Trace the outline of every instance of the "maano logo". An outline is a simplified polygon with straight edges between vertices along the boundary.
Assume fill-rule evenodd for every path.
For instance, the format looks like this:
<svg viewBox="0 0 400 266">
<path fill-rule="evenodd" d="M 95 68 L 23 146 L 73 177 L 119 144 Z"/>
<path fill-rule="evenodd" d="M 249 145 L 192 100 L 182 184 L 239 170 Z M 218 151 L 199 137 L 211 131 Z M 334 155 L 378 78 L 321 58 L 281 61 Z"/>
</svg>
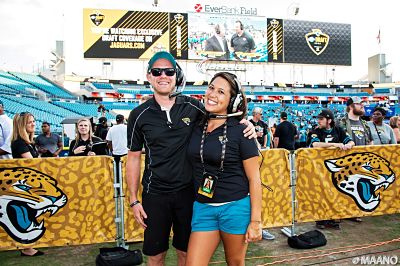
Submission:
<svg viewBox="0 0 400 266">
<path fill-rule="evenodd" d="M 96 24 L 94 25 L 99 26 L 103 21 L 105 17 L 105 16 L 98 11 L 93 12 L 95 13 L 90 14 L 90 18 L 93 24 Z"/>
<path fill-rule="evenodd" d="M 370 256 L 362 256 L 353 258 L 352 261 L 353 264 L 368 265 L 396 265 L 398 262 L 398 257 L 395 255 L 381 255 L 377 256 L 374 255 Z"/>
</svg>

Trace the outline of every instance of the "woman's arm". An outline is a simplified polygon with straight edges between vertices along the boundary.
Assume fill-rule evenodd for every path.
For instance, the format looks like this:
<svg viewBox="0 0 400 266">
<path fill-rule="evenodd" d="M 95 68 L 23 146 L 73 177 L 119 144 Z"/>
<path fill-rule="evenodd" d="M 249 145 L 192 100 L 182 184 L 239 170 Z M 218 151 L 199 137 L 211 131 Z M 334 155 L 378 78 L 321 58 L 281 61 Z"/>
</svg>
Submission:
<svg viewBox="0 0 400 266">
<path fill-rule="evenodd" d="M 246 242 L 252 242 L 257 241 L 261 239 L 262 229 L 261 213 L 262 203 L 262 190 L 259 169 L 258 157 L 252 157 L 243 161 L 244 170 L 249 181 L 249 186 L 251 206 L 251 218 L 250 223 L 247 230 L 246 237 Z"/>
</svg>

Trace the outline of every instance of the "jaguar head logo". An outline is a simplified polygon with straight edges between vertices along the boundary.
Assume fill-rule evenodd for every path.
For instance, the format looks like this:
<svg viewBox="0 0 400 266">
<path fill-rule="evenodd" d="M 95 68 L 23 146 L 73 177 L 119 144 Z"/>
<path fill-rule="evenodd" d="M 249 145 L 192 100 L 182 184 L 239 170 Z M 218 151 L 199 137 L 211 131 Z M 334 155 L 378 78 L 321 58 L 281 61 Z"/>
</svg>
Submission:
<svg viewBox="0 0 400 266">
<path fill-rule="evenodd" d="M 45 223 L 45 219 L 40 219 L 41 216 L 47 212 L 52 216 L 67 203 L 67 197 L 57 185 L 57 181 L 48 175 L 30 168 L 18 167 L 12 168 L 0 168 L 0 225 L 15 241 L 26 244 L 35 242 L 42 237 L 46 230 Z"/>
<path fill-rule="evenodd" d="M 380 189 L 386 190 L 395 180 L 395 174 L 390 165 L 390 162 L 375 153 L 366 152 L 364 153 L 355 153 L 347 155 L 343 157 L 333 159 L 325 160 L 325 166 L 332 174 L 332 181 L 336 189 L 352 198 L 360 209 L 367 212 L 371 212 L 377 208 L 381 201 Z"/>
</svg>

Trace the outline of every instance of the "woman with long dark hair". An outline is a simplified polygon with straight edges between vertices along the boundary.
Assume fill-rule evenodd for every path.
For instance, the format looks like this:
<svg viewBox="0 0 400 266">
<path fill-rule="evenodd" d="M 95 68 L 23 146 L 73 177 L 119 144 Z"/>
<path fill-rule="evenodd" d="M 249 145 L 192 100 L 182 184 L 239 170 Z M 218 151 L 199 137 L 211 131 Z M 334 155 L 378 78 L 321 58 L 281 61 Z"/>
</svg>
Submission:
<svg viewBox="0 0 400 266">
<path fill-rule="evenodd" d="M 243 265 L 248 243 L 260 240 L 262 232 L 261 209 L 262 192 L 258 159 L 258 149 L 255 140 L 245 138 L 242 133 L 245 126 L 238 123 L 246 114 L 246 99 L 240 85 L 235 75 L 227 72 L 220 72 L 213 77 L 205 95 L 205 105 L 206 113 L 200 125 L 194 129 L 187 152 L 192 163 L 196 200 L 193 207 L 192 230 L 190 237 L 186 263 L 190 265 L 207 265 L 221 240 L 224 244 L 225 258 L 228 265 Z"/>
</svg>

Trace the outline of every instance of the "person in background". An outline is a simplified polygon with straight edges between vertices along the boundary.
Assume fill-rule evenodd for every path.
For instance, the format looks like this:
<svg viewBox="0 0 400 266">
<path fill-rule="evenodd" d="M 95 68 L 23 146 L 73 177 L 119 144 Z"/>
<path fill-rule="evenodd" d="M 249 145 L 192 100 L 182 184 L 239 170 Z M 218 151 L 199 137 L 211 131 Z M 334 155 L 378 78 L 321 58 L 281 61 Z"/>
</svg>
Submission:
<svg viewBox="0 0 400 266">
<path fill-rule="evenodd" d="M 261 119 L 262 117 L 263 109 L 259 107 L 255 107 L 252 112 L 252 119 L 248 120 L 254 125 L 256 132 L 257 136 L 257 140 L 261 148 L 266 148 L 267 146 L 268 138 L 267 140 L 268 129 L 268 125 Z"/>
<path fill-rule="evenodd" d="M 12 120 L 5 114 L 4 104 L 0 99 L 0 159 L 10 159 L 12 158 L 11 151 L 11 141 L 13 128 L 12 124 Z"/>
<path fill-rule="evenodd" d="M 126 156 L 128 151 L 127 144 L 127 127 L 124 123 L 125 117 L 119 113 L 116 117 L 116 119 L 117 125 L 112 126 L 108 131 L 106 138 L 108 145 L 110 152 L 111 150 L 112 156 L 113 156 L 117 166 L 117 171 L 119 171 L 119 164 L 121 157 Z"/>
<path fill-rule="evenodd" d="M 346 114 L 343 118 L 339 120 L 337 124 L 345 130 L 349 135 L 355 143 L 356 146 L 363 145 L 372 145 L 373 143 L 371 132 L 370 128 L 366 121 L 362 120 L 361 118 L 365 113 L 364 105 L 361 98 L 357 96 L 352 96 L 354 97 L 349 97 L 346 103 L 347 107 L 346 108 Z"/>
<path fill-rule="evenodd" d="M 317 117 L 318 119 L 318 127 L 308 133 L 307 144 L 312 148 L 337 148 L 343 150 L 348 150 L 352 148 L 355 144 L 347 133 L 340 127 L 335 125 L 333 113 L 328 109 L 323 109 Z M 340 223 L 335 220 L 324 220 L 320 221 L 316 221 L 316 227 L 320 229 L 331 228 L 340 229 Z"/>
<path fill-rule="evenodd" d="M 103 140 L 95 136 L 93 136 L 91 122 L 88 118 L 83 118 L 78 120 L 76 127 L 76 138 L 71 142 L 69 150 L 69 156 L 88 156 L 103 155 L 107 155 L 108 151 L 106 145 L 101 144 L 106 144 Z M 93 151 L 92 151 L 94 144 L 102 145 L 103 149 L 99 149 L 98 155 Z"/>
<path fill-rule="evenodd" d="M 231 38 L 231 48 L 235 54 L 235 58 L 240 59 L 240 53 L 254 53 L 256 50 L 256 46 L 253 38 L 247 31 L 246 32 L 243 24 L 241 21 L 237 20 L 235 23 L 235 32 L 236 32 Z"/>
<path fill-rule="evenodd" d="M 100 117 L 98 120 L 99 123 L 97 124 L 96 129 L 94 135 L 98 137 L 103 140 L 106 140 L 107 133 L 108 131 L 107 118 L 105 117 Z"/>
<path fill-rule="evenodd" d="M 397 144 L 400 144 L 400 121 L 399 116 L 394 116 L 390 118 L 390 123 L 389 123 L 394 132 Z"/>
<path fill-rule="evenodd" d="M 11 145 L 12 155 L 14 159 L 21 158 L 37 158 L 39 154 L 36 149 L 33 141 L 35 129 L 35 120 L 33 115 L 28 112 L 23 112 L 21 113 L 15 113 L 13 120 L 13 132 L 12 136 Z M 21 256 L 40 256 L 45 254 L 43 252 L 30 247 L 21 250 Z"/>
<path fill-rule="evenodd" d="M 386 115 L 386 111 L 384 108 L 380 107 L 376 107 L 373 112 L 372 117 L 372 121 L 368 121 L 367 123 L 370 128 L 372 136 L 373 143 L 376 145 L 392 144 L 396 144 L 397 143 L 395 135 L 392 128 L 388 125 L 383 122 L 384 119 Z"/>
<path fill-rule="evenodd" d="M 366 121 L 360 118 L 365 114 L 364 104 L 361 98 L 357 96 L 352 96 L 354 97 L 349 97 L 346 103 L 346 114 L 343 118 L 339 119 L 337 124 L 343 129 L 344 129 L 354 142 L 356 146 L 365 145 L 374 145 L 373 141 L 370 128 Z M 359 216 L 347 219 L 356 222 L 362 222 L 362 220 Z"/>
<path fill-rule="evenodd" d="M 244 265 L 246 252 L 248 243 L 260 240 L 262 235 L 261 206 L 262 192 L 258 160 L 258 148 L 256 142 L 248 139 L 243 136 L 244 125 L 238 123 L 246 114 L 247 106 L 245 96 L 235 75 L 227 72 L 221 72 L 214 75 L 205 94 L 205 106 L 206 112 L 200 125 L 195 127 L 189 143 L 187 154 L 192 165 L 196 200 L 193 207 L 192 230 L 189 242 L 186 265 L 207 265 L 221 240 L 224 246 L 225 258 L 228 265 Z M 234 115 L 228 118 L 228 114 Z"/>
<path fill-rule="evenodd" d="M 50 123 L 46 122 L 43 122 L 41 127 L 42 131 L 42 134 L 38 135 L 35 140 L 35 145 L 39 152 L 39 157 L 58 157 L 59 153 L 63 150 L 63 145 L 61 137 L 57 134 L 51 132 Z"/>
<path fill-rule="evenodd" d="M 280 119 L 281 122 L 276 128 L 274 136 L 274 147 L 277 148 L 283 148 L 289 150 L 295 150 L 295 139 L 297 135 L 297 130 L 294 124 L 288 121 L 287 120 L 288 116 L 286 112 L 281 112 L 280 116 L 281 120 Z"/>
<path fill-rule="evenodd" d="M 208 52 L 214 52 L 214 54 L 212 53 L 207 57 L 214 58 L 217 60 L 229 60 L 230 53 L 229 50 L 227 41 L 225 37 L 225 29 L 224 25 L 220 24 L 216 24 L 214 27 L 215 34 L 208 39 L 206 40 L 205 51 Z"/>
</svg>

